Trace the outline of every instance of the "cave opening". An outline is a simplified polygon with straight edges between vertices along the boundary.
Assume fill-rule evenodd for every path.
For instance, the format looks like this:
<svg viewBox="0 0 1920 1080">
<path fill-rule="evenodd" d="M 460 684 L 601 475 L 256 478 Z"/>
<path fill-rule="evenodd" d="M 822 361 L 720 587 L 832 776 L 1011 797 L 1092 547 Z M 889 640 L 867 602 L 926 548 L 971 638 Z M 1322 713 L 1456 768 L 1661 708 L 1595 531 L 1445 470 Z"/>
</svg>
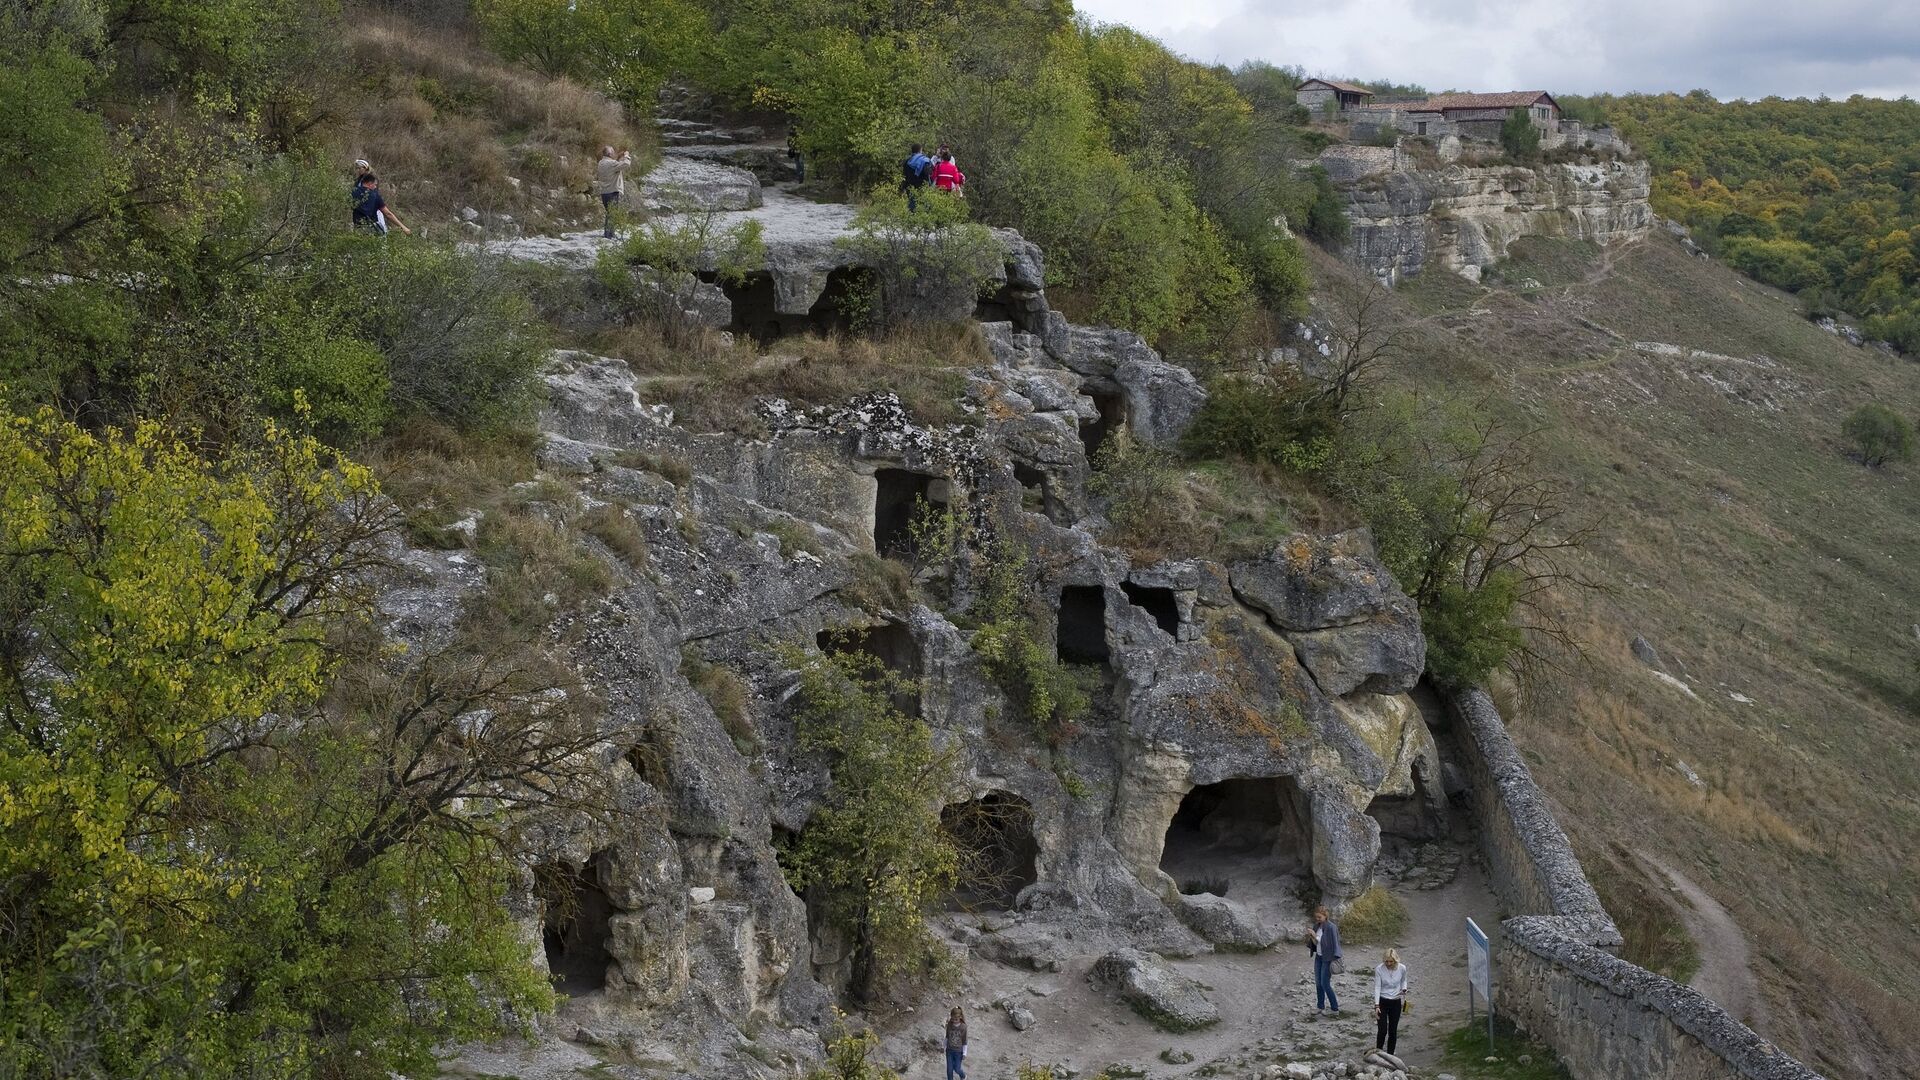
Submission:
<svg viewBox="0 0 1920 1080">
<path fill-rule="evenodd" d="M 1106 634 L 1106 603 L 1104 586 L 1066 586 L 1061 589 L 1056 639 L 1057 657 L 1063 662 L 1077 664 L 1106 664 L 1111 659 Z"/>
<path fill-rule="evenodd" d="M 612 958 L 608 946 L 611 936 L 610 921 L 614 908 L 604 886 L 605 852 L 597 853 L 583 866 L 575 867 L 562 863 L 544 863 L 535 870 L 536 893 L 543 905 L 543 943 L 550 972 L 557 991 L 576 996 L 604 989 Z"/>
<path fill-rule="evenodd" d="M 1034 835 L 1031 803 L 1016 794 L 993 790 L 979 798 L 945 807 L 941 815 L 942 827 L 960 855 L 956 887 L 949 897 L 949 907 L 960 910 L 1010 910 L 1020 891 L 1037 881 L 1038 845 Z"/>
<path fill-rule="evenodd" d="M 912 528 L 915 517 L 925 507 L 944 509 L 948 502 L 946 480 L 935 476 L 897 468 L 882 468 L 875 471 L 876 491 L 873 532 L 876 552 L 882 556 L 897 557 L 910 555 L 912 546 Z"/>
<path fill-rule="evenodd" d="M 1180 624 L 1180 617 L 1175 592 L 1170 588 L 1137 585 L 1126 581 L 1121 586 L 1130 603 L 1145 610 L 1152 615 L 1159 628 L 1177 638 Z"/>
<path fill-rule="evenodd" d="M 1384 844 L 1396 841 L 1418 843 L 1443 837 L 1447 832 L 1444 816 L 1435 809 L 1444 806 L 1444 800 L 1437 799 L 1432 785 L 1427 761 L 1421 758 L 1412 764 L 1413 791 L 1407 794 L 1377 795 L 1370 801 L 1365 812 L 1379 825 Z"/>
<path fill-rule="evenodd" d="M 1312 845 L 1309 810 L 1305 798 L 1291 777 L 1229 779 L 1191 789 L 1183 798 L 1165 833 L 1160 867 L 1186 893 L 1211 892 L 1248 903 L 1271 902 L 1283 906 L 1292 900 L 1293 884 L 1310 868 Z"/>
<path fill-rule="evenodd" d="M 857 655 L 867 656 L 887 670 L 913 683 L 891 694 L 893 705 L 906 715 L 917 718 L 922 715 L 918 682 L 922 665 L 921 651 L 907 626 L 896 621 L 886 621 L 870 627 L 840 627 L 823 629 L 816 636 L 816 643 L 823 653 L 836 656 Z"/>
<path fill-rule="evenodd" d="M 1051 497 L 1050 482 L 1045 472 L 1026 464 L 1015 461 L 1013 465 L 1013 476 L 1023 489 L 1023 508 L 1050 512 Z"/>
<path fill-rule="evenodd" d="M 1078 425 L 1078 432 L 1087 456 L 1092 459 L 1115 430 L 1125 425 L 1127 418 L 1126 400 L 1118 390 L 1086 385 L 1083 390 L 1092 400 L 1098 416 L 1093 419 L 1081 419 Z"/>
</svg>

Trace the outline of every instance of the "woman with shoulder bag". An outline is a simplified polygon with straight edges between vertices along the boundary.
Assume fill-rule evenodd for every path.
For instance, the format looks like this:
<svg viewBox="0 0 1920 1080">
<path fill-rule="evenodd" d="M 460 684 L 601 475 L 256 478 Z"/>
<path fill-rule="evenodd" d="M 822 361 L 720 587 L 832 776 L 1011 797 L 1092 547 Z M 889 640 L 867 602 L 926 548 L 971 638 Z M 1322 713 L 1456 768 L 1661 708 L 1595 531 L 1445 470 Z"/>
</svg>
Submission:
<svg viewBox="0 0 1920 1080">
<path fill-rule="evenodd" d="M 1331 983 L 1331 975 L 1344 973 L 1343 956 L 1337 926 L 1331 919 L 1327 908 L 1320 906 L 1314 911 L 1314 928 L 1308 934 L 1308 945 L 1314 959 L 1316 994 L 1316 1012 L 1330 1007 L 1333 1014 L 1340 1015 L 1340 1005 Z"/>
</svg>

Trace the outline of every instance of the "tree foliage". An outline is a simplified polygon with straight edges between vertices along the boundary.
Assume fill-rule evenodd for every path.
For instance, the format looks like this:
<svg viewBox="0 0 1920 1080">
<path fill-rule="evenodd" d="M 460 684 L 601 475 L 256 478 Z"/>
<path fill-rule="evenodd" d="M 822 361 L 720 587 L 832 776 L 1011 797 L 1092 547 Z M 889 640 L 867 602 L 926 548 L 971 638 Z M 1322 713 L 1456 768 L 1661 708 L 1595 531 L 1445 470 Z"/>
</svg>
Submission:
<svg viewBox="0 0 1920 1080">
<path fill-rule="evenodd" d="M 925 915 L 954 885 L 959 856 L 940 826 L 940 810 L 954 793 L 954 761 L 951 751 L 936 746 L 925 722 L 902 711 L 895 702 L 913 685 L 863 651 L 793 657 L 800 671 L 798 728 L 802 747 L 825 755 L 832 780 L 825 798 L 782 861 L 793 887 L 820 896 L 827 916 L 854 946 L 852 994 L 863 1002 L 892 981 L 941 974 L 945 956 L 925 925 Z"/>
<path fill-rule="evenodd" d="M 1920 102 L 1854 97 L 1843 100 L 1769 99 L 1720 103 L 1704 90 L 1688 93 L 1591 98 L 1590 107 L 1619 127 L 1654 164 L 1653 200 L 1656 209 L 1691 226 L 1701 245 L 1760 280 L 1798 292 L 1816 313 L 1847 311 L 1863 318 L 1868 333 L 1920 353 L 1920 148 L 1910 134 L 1920 128 Z"/>
<path fill-rule="evenodd" d="M 432 1068 L 435 1044 L 500 1030 L 503 1017 L 550 1003 L 498 898 L 508 885 L 502 849 L 520 813 L 574 803 L 585 787 L 580 751 L 593 740 L 533 670 L 464 651 L 397 657 L 364 632 L 370 577 L 395 516 L 365 471 L 307 439 L 270 427 L 254 445 L 213 463 L 154 423 L 90 433 L 45 411 L 0 423 L 0 920 L 0 1072 L 16 1076 L 374 1076 Z"/>
<path fill-rule="evenodd" d="M 1853 445 L 1861 461 L 1869 467 L 1878 468 L 1890 460 L 1903 460 L 1911 455 L 1915 439 L 1914 425 L 1896 411 L 1880 403 L 1870 403 L 1861 406 L 1848 415 L 1842 425 L 1842 433 Z"/>
</svg>

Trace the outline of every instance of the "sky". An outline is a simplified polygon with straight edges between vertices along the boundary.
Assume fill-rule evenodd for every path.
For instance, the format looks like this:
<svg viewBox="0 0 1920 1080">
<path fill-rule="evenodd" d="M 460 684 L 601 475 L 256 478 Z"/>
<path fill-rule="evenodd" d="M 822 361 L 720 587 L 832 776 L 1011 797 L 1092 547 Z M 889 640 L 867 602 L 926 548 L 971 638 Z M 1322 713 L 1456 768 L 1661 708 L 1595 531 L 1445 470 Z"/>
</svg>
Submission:
<svg viewBox="0 0 1920 1080">
<path fill-rule="evenodd" d="M 1878 96 L 1920 98 L 1920 2 L 1913 0 L 1533 0 L 1525 4 L 1490 0 L 1172 0 L 1076 0 L 1076 9 L 1098 22 L 1126 23 L 1197 61 L 1235 64 L 1250 59 L 1303 66 L 1311 73 L 1474 91 L 1541 89 L 1562 93 L 1708 90 L 1720 98 Z"/>
</svg>

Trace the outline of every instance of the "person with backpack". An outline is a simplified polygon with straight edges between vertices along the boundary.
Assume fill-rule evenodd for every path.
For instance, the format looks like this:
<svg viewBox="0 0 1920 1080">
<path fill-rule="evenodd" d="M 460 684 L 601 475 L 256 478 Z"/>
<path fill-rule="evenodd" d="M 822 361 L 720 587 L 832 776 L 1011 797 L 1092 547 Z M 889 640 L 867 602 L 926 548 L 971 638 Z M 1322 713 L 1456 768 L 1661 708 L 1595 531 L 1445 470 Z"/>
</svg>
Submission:
<svg viewBox="0 0 1920 1080">
<path fill-rule="evenodd" d="M 631 152 L 623 148 L 616 157 L 614 146 L 608 145 L 603 147 L 601 156 L 595 167 L 595 188 L 603 204 L 604 219 L 603 228 L 603 238 L 612 239 L 615 233 L 612 217 L 612 206 L 621 200 L 624 188 L 624 175 L 632 164 Z"/>
<path fill-rule="evenodd" d="M 919 189 L 925 187 L 931 178 L 932 162 L 923 151 L 922 144 L 914 143 L 911 147 L 910 154 L 902 163 L 902 178 L 900 189 L 908 198 L 910 212 L 917 210 L 917 201 Z"/>
<path fill-rule="evenodd" d="M 932 168 L 933 185 L 938 190 L 964 198 L 963 189 L 966 179 L 952 159 L 950 152 L 942 152 L 937 163 Z"/>
<path fill-rule="evenodd" d="M 379 178 L 369 171 L 359 179 L 355 186 L 352 197 L 352 221 L 355 228 L 367 228 L 383 236 L 388 234 L 389 222 L 410 235 L 411 231 L 388 207 L 379 189 Z"/>
</svg>

